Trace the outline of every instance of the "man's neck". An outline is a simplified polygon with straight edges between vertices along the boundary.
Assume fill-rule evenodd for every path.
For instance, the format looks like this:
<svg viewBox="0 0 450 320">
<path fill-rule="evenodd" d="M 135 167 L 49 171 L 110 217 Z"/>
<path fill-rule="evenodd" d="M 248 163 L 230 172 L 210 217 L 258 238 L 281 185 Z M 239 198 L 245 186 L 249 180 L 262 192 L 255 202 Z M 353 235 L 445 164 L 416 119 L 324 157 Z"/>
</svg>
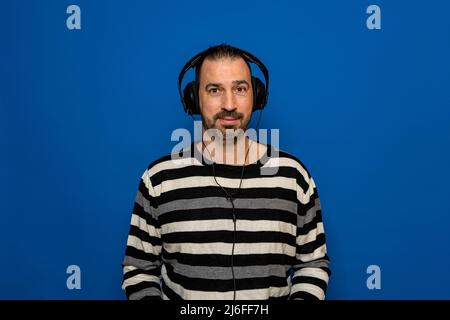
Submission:
<svg viewBox="0 0 450 320">
<path fill-rule="evenodd" d="M 201 148 L 203 151 L 203 156 L 216 163 L 232 165 L 240 165 L 253 163 L 260 159 L 265 151 L 262 145 L 261 145 L 255 141 L 250 140 L 247 136 L 243 135 L 233 139 L 217 139 L 204 141 L 204 145 L 203 142 Z"/>
</svg>

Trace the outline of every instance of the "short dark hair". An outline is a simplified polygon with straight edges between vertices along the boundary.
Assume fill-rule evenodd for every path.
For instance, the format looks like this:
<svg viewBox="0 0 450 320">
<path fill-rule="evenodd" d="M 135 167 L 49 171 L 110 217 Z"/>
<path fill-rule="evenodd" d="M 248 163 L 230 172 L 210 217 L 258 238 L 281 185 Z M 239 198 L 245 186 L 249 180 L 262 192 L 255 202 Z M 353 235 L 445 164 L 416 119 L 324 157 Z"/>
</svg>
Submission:
<svg viewBox="0 0 450 320">
<path fill-rule="evenodd" d="M 212 46 L 208 48 L 203 56 L 197 63 L 195 69 L 195 78 L 197 85 L 199 85 L 200 77 L 199 78 L 202 65 L 205 59 L 209 59 L 216 60 L 222 58 L 239 58 L 239 57 L 243 59 L 247 65 L 251 75 L 251 68 L 249 62 L 240 49 L 227 44 L 219 44 L 221 45 Z"/>
</svg>

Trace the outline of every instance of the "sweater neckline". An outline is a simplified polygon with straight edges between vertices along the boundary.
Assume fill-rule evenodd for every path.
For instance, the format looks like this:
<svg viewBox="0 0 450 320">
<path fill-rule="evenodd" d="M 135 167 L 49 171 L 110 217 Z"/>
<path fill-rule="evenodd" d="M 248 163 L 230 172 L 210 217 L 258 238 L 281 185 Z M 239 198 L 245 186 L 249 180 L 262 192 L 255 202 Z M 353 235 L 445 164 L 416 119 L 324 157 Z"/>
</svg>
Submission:
<svg viewBox="0 0 450 320">
<path fill-rule="evenodd" d="M 262 156 L 257 161 L 244 165 L 246 171 L 248 170 L 261 168 L 267 161 L 269 157 L 271 146 L 270 144 L 266 144 L 266 149 Z M 191 149 L 191 155 L 197 159 L 202 166 L 212 166 L 212 162 L 206 161 L 202 155 L 201 151 L 196 147 L 197 141 L 192 142 L 190 147 Z M 241 171 L 243 166 L 241 165 L 236 165 L 226 164 L 214 162 L 214 166 L 216 169 L 228 171 Z"/>
</svg>

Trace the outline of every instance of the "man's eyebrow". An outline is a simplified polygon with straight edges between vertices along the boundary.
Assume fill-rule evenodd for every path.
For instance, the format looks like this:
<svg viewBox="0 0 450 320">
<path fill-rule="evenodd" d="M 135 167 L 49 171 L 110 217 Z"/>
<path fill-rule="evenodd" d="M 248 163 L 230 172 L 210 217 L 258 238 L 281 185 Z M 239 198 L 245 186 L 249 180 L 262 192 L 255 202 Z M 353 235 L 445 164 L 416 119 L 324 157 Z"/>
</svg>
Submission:
<svg viewBox="0 0 450 320">
<path fill-rule="evenodd" d="M 245 85 L 250 86 L 248 82 L 245 80 L 236 80 L 232 82 L 234 84 L 232 85 L 236 85 L 247 84 Z M 205 89 L 208 89 L 210 87 L 219 87 L 223 85 L 220 83 L 208 83 L 205 85 Z"/>
<path fill-rule="evenodd" d="M 245 84 L 249 86 L 249 83 L 245 80 L 237 80 L 233 81 L 233 84 L 236 85 Z"/>
<path fill-rule="evenodd" d="M 211 86 L 215 87 L 219 87 L 222 85 L 219 83 L 209 83 L 205 85 L 205 87 L 206 89 Z"/>
</svg>

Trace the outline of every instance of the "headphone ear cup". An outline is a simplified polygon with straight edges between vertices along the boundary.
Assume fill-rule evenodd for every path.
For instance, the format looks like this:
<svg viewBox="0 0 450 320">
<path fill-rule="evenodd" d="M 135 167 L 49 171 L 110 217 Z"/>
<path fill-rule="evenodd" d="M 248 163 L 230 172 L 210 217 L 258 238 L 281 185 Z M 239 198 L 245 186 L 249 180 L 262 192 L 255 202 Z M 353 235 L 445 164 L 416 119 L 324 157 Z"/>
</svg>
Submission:
<svg viewBox="0 0 450 320">
<path fill-rule="evenodd" d="M 189 114 L 190 115 L 199 114 L 198 100 L 197 87 L 196 83 L 197 82 L 193 81 L 189 83 L 188 83 L 184 89 L 183 92 L 183 98 L 185 110 L 185 112 Z"/>
<path fill-rule="evenodd" d="M 253 107 L 253 111 L 259 110 L 264 108 L 267 102 L 267 97 L 266 93 L 265 86 L 262 81 L 258 78 L 252 76 L 253 97 L 254 101 Z"/>
</svg>

